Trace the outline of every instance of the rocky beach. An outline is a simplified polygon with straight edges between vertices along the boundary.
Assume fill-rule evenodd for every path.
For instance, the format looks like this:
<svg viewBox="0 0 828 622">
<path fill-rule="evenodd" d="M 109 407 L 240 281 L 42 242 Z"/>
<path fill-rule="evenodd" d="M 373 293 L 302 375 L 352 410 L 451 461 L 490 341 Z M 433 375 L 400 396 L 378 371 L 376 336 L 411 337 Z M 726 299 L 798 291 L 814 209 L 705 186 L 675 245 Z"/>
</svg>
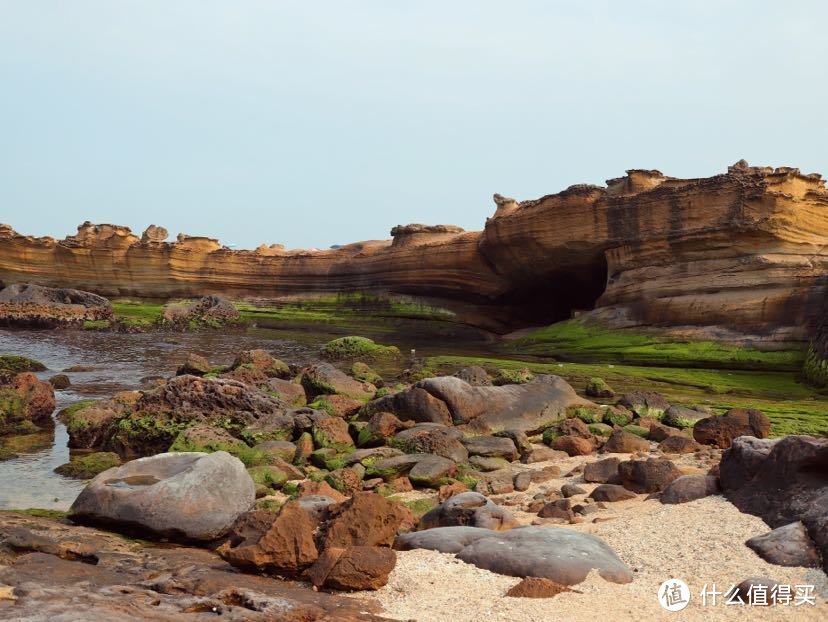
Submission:
<svg viewBox="0 0 828 622">
<path fill-rule="evenodd" d="M 495 195 L 496 211 L 479 233 L 444 225 L 395 227 L 390 241 L 364 242 L 315 253 L 272 247 L 236 252 L 213 240 L 180 235 L 172 244 L 158 225 L 138 237 L 122 226 L 83 224 L 66 240 L 27 237 L 0 225 L 0 506 L 0 618 L 18 620 L 168 620 L 222 618 L 245 620 L 592 620 L 598 612 L 616 619 L 693 619 L 824 620 L 828 613 L 828 401 L 826 397 L 825 260 L 827 194 L 819 175 L 739 164 L 712 178 L 683 180 L 636 169 L 602 187 L 574 186 L 558 194 L 521 202 Z"/>
</svg>

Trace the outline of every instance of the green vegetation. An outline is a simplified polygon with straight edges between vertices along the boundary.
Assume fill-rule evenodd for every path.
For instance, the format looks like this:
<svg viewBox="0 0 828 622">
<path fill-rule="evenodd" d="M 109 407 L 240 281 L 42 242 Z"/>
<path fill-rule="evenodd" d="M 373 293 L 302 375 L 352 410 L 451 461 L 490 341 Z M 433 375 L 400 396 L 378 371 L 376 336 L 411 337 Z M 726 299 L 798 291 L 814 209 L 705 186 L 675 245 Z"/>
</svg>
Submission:
<svg viewBox="0 0 828 622">
<path fill-rule="evenodd" d="M 807 382 L 816 387 L 824 387 L 828 386 L 828 360 L 822 359 L 811 344 L 806 355 L 803 367 L 803 373 Z"/>
<path fill-rule="evenodd" d="M 415 519 L 419 519 L 429 511 L 438 506 L 438 503 L 436 499 L 432 497 L 406 501 L 402 502 L 412 513 Z M 399 501 L 401 500 L 393 496 L 388 499 L 395 501 Z"/>
<path fill-rule="evenodd" d="M 492 385 L 499 386 L 511 384 L 524 384 L 530 382 L 534 378 L 534 374 L 525 367 L 518 369 L 499 369 L 492 379 Z"/>
<path fill-rule="evenodd" d="M 160 303 L 139 302 L 131 301 L 113 301 L 112 303 L 115 320 L 117 323 L 129 329 L 147 329 L 157 325 L 163 315 L 164 305 Z"/>
<path fill-rule="evenodd" d="M 0 355 L 0 372 L 10 372 L 15 373 L 45 371 L 47 367 L 38 361 L 23 356 L 13 355 Z"/>
<path fill-rule="evenodd" d="M 580 419 L 585 423 L 592 424 L 601 422 L 604 413 L 603 409 L 597 409 L 593 407 L 585 406 L 580 406 L 578 407 L 574 407 L 567 410 L 567 416 L 571 418 L 573 417 Z"/>
<path fill-rule="evenodd" d="M 354 359 L 358 358 L 370 360 L 372 359 L 390 357 L 399 357 L 401 354 L 398 348 L 394 346 L 386 346 L 379 344 L 368 338 L 356 336 L 348 336 L 335 339 L 330 341 L 322 347 L 321 352 L 322 356 L 331 360 Z"/>
<path fill-rule="evenodd" d="M 441 373 L 448 374 L 468 365 L 480 365 L 486 368 L 519 369 L 525 367 L 537 374 L 554 374 L 562 377 L 575 387 L 583 387 L 591 377 L 600 376 L 612 385 L 619 395 L 637 389 L 653 390 L 662 393 L 672 404 L 687 406 L 702 405 L 712 408 L 718 415 L 731 408 L 758 408 L 768 416 L 772 423 L 771 435 L 775 436 L 790 434 L 810 434 L 828 436 L 828 398 L 817 390 L 799 381 L 796 373 L 789 371 L 749 371 L 577 363 L 545 363 L 477 357 L 441 356 L 427 359 L 428 365 Z"/>
<path fill-rule="evenodd" d="M 59 420 L 66 426 L 67 430 L 70 434 L 83 430 L 89 426 L 89 421 L 81 417 L 77 416 L 79 412 L 86 408 L 95 404 L 95 400 L 83 400 L 70 405 L 59 412 Z"/>
<path fill-rule="evenodd" d="M 503 351 L 525 355 L 553 357 L 563 360 L 582 362 L 607 361 L 629 364 L 729 369 L 798 370 L 802 365 L 804 353 L 796 351 L 762 351 L 751 348 L 733 346 L 707 341 L 681 341 L 653 332 L 606 329 L 582 319 L 575 318 L 536 330 L 528 335 L 502 344 Z"/>
<path fill-rule="evenodd" d="M 64 464 L 56 468 L 55 472 L 68 477 L 80 479 L 89 479 L 100 473 L 120 464 L 120 460 L 117 454 L 110 452 L 97 452 L 95 453 L 72 457 L 69 463 Z"/>
<path fill-rule="evenodd" d="M 85 330 L 108 330 L 111 326 L 111 322 L 108 320 L 84 320 L 82 327 Z"/>
<path fill-rule="evenodd" d="M 624 431 L 646 439 L 649 435 L 649 429 L 650 428 L 631 424 L 623 427 Z"/>
</svg>

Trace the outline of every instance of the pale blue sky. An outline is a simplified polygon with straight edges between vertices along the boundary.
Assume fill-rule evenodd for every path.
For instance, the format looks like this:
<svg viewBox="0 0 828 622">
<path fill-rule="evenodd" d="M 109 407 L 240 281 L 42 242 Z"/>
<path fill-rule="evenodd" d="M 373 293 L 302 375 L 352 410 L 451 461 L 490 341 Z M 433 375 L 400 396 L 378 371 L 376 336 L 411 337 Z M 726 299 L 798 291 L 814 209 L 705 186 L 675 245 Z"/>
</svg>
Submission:
<svg viewBox="0 0 828 622">
<path fill-rule="evenodd" d="M 492 192 L 533 199 L 576 183 L 600 183 L 630 168 L 656 168 L 674 176 L 707 176 L 743 157 L 753 164 L 790 165 L 828 174 L 827 3 L 820 1 L 535 1 L 439 0 L 398 1 L 0 0 L 0 219 L 24 233 L 64 237 L 85 219 L 129 225 L 139 233 L 149 222 L 251 248 L 262 242 L 307 247 L 386 237 L 392 225 L 409 222 L 452 223 L 478 230 L 493 211 Z"/>
</svg>

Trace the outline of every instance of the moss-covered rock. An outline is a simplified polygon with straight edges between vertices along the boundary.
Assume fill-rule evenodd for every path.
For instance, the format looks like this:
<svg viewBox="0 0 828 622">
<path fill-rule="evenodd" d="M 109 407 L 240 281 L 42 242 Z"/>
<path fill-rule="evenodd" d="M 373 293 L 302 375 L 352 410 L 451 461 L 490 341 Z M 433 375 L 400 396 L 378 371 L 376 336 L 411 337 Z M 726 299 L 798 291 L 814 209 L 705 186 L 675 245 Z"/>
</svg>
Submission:
<svg viewBox="0 0 828 622">
<path fill-rule="evenodd" d="M 396 358 L 402 355 L 396 346 L 387 346 L 379 344 L 368 338 L 356 336 L 349 336 L 332 340 L 323 346 L 321 350 L 322 356 L 330 360 L 357 359 L 371 360 L 387 358 Z"/>
<path fill-rule="evenodd" d="M 55 472 L 70 478 L 83 479 L 91 479 L 100 473 L 120 464 L 120 458 L 116 453 L 110 452 L 97 452 L 95 453 L 72 457 L 69 463 L 64 464 L 56 468 Z"/>
<path fill-rule="evenodd" d="M 274 466 L 264 465 L 266 466 L 255 466 L 247 469 L 248 473 L 256 485 L 265 487 L 270 489 L 277 490 L 281 488 L 289 480 L 289 474 L 284 470 Z"/>
<path fill-rule="evenodd" d="M 16 355 L 0 355 L 0 372 L 20 373 L 21 372 L 34 372 L 43 371 L 47 369 L 45 365 L 33 359 L 27 357 Z"/>
<path fill-rule="evenodd" d="M 590 406 L 576 406 L 567 409 L 567 417 L 575 417 L 588 424 L 601 422 L 604 413 L 604 409 Z"/>
<path fill-rule="evenodd" d="M 619 426 L 623 427 L 633 422 L 634 414 L 625 408 L 617 406 L 608 406 L 602 419 L 603 422 L 611 426 Z"/>
<path fill-rule="evenodd" d="M 647 439 L 649 435 L 649 428 L 637 425 L 631 424 L 623 427 L 624 431 L 635 435 L 642 438 Z"/>
<path fill-rule="evenodd" d="M 592 377 L 588 382 L 585 389 L 586 396 L 601 398 L 611 398 L 615 396 L 615 392 L 614 391 L 603 378 L 597 377 Z"/>
<path fill-rule="evenodd" d="M 612 426 L 605 423 L 593 423 L 588 425 L 589 431 L 596 436 L 605 437 L 609 437 L 613 430 Z"/>
<path fill-rule="evenodd" d="M 383 387 L 384 382 L 382 376 L 365 363 L 360 361 L 358 361 L 351 364 L 350 371 L 351 376 L 360 381 L 372 384 L 379 388 Z"/>
<path fill-rule="evenodd" d="M 495 386 L 500 386 L 512 384 L 525 384 L 531 382 L 535 376 L 528 368 L 522 368 L 520 369 L 499 369 L 492 379 L 492 384 Z"/>
</svg>

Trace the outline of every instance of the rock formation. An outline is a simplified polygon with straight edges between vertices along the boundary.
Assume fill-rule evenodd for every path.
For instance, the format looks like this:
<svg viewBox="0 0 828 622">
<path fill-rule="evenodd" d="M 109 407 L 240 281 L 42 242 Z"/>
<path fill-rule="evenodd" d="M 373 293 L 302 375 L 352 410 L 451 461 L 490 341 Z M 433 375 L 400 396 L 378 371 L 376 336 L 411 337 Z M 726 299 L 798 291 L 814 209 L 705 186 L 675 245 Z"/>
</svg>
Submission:
<svg viewBox="0 0 828 622">
<path fill-rule="evenodd" d="M 591 310 L 594 316 L 613 325 L 715 326 L 774 339 L 808 340 L 822 300 L 828 256 L 828 193 L 820 176 L 789 168 L 750 167 L 743 160 L 719 175 L 697 179 L 675 179 L 656 171 L 630 170 L 625 177 L 608 181 L 606 187 L 577 185 L 555 194 L 522 203 L 495 194 L 496 212 L 481 232 L 467 232 L 452 226 L 409 225 L 394 228 L 391 241 L 366 241 L 326 251 L 287 251 L 275 245 L 252 250 L 230 250 L 213 239 L 180 234 L 174 243 L 163 242 L 165 231 L 153 225 L 139 238 L 124 226 L 83 224 L 76 235 L 60 240 L 22 236 L 6 225 L 0 225 L 0 281 L 79 287 L 107 296 L 188 297 L 212 293 L 235 297 L 273 297 L 347 291 L 387 292 L 417 296 L 456 311 L 460 320 L 502 331 L 522 325 L 550 323 L 568 317 L 573 310 Z"/>
</svg>

